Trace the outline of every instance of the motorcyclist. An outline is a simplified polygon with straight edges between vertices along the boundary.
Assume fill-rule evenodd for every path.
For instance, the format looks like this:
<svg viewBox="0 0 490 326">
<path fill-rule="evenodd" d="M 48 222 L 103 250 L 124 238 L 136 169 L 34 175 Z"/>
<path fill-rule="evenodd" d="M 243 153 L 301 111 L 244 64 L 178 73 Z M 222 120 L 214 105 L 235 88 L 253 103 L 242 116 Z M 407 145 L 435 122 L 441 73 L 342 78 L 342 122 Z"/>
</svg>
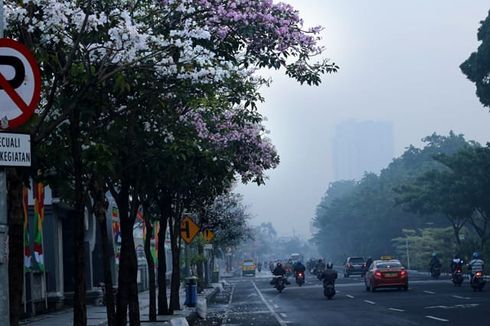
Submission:
<svg viewBox="0 0 490 326">
<path fill-rule="evenodd" d="M 430 262 L 429 264 L 430 268 L 430 272 L 433 273 L 434 269 L 439 268 L 441 267 L 441 263 L 438 257 L 437 258 L 437 253 L 433 252 L 435 253 L 432 253 L 432 257 Z"/>
<path fill-rule="evenodd" d="M 322 259 L 319 259 L 316 265 L 315 269 L 317 274 L 321 274 L 325 269 L 325 264 Z"/>
<path fill-rule="evenodd" d="M 289 284 L 286 277 L 285 278 L 286 272 L 286 271 L 281 262 L 278 262 L 273 272 L 273 275 L 276 276 L 280 276 L 284 278 L 286 284 Z M 275 277 L 271 282 L 271 284 L 274 284 L 275 280 Z"/>
<path fill-rule="evenodd" d="M 337 279 L 338 275 L 337 271 L 333 269 L 333 264 L 332 262 L 328 262 L 326 265 L 326 267 L 323 272 L 321 276 L 321 279 L 328 284 L 334 284 L 336 279 Z"/>
<path fill-rule="evenodd" d="M 473 280 L 473 278 L 476 272 L 483 272 L 484 270 L 484 261 L 481 259 L 480 254 L 479 252 L 474 252 L 472 255 L 472 260 L 469 262 L 468 267 L 469 270 L 471 274 L 471 280 Z"/>
<path fill-rule="evenodd" d="M 293 269 L 296 276 L 299 273 L 303 273 L 303 278 L 305 279 L 305 273 L 306 268 L 302 263 L 301 261 L 298 261 L 294 264 Z"/>
<path fill-rule="evenodd" d="M 464 263 L 462 259 L 461 259 L 458 254 L 454 255 L 452 261 L 451 259 L 450 266 L 451 271 L 452 275 L 457 269 L 461 270 Z"/>
</svg>

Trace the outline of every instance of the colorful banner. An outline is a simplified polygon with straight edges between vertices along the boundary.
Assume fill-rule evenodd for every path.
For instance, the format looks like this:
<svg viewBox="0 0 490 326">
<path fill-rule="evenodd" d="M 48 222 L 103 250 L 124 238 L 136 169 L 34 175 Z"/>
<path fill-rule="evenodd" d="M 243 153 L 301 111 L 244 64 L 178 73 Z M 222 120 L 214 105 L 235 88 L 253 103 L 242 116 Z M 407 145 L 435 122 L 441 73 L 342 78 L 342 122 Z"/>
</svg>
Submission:
<svg viewBox="0 0 490 326">
<path fill-rule="evenodd" d="M 23 205 L 24 223 L 23 227 L 24 231 L 24 270 L 25 272 L 30 271 L 31 267 L 31 255 L 29 235 L 28 212 L 28 193 L 29 193 L 28 189 L 25 185 L 23 188 Z"/>
<path fill-rule="evenodd" d="M 41 183 L 34 183 L 34 211 L 35 221 L 34 250 L 34 254 L 35 260 L 40 271 L 44 271 L 43 241 L 43 231 L 44 209 L 44 185 Z"/>
</svg>

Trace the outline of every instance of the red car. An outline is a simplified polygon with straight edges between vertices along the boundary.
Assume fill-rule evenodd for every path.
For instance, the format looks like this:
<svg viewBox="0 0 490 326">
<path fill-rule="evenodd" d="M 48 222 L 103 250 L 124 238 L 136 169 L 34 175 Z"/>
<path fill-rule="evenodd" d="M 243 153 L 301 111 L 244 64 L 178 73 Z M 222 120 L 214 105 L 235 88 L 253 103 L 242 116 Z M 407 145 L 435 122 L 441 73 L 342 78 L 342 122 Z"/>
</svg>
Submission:
<svg viewBox="0 0 490 326">
<path fill-rule="evenodd" d="M 365 285 L 367 291 L 375 292 L 377 288 L 392 287 L 408 290 L 408 273 L 402 265 L 399 260 L 393 259 L 388 260 L 374 260 L 365 276 Z"/>
</svg>

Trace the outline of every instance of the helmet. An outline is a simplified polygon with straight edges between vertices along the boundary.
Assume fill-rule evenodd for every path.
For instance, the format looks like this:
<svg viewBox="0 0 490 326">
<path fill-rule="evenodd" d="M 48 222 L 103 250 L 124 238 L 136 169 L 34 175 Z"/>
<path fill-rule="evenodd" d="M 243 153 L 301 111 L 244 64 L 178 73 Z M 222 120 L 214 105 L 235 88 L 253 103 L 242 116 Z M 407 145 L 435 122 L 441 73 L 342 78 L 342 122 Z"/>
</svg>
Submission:
<svg viewBox="0 0 490 326">
<path fill-rule="evenodd" d="M 282 267 L 282 263 L 280 262 L 278 262 L 277 265 L 277 267 Z"/>
<path fill-rule="evenodd" d="M 436 257 L 437 255 L 436 251 L 435 253 L 434 251 L 432 254 L 432 257 Z"/>
<path fill-rule="evenodd" d="M 328 269 L 332 269 L 333 267 L 333 263 L 332 262 L 328 262 L 326 265 L 327 270 Z"/>
<path fill-rule="evenodd" d="M 480 257 L 480 253 L 476 251 L 476 252 L 473 253 L 472 256 L 473 259 L 479 259 Z"/>
<path fill-rule="evenodd" d="M 321 263 L 324 261 L 321 259 L 319 259 L 318 262 Z"/>
</svg>

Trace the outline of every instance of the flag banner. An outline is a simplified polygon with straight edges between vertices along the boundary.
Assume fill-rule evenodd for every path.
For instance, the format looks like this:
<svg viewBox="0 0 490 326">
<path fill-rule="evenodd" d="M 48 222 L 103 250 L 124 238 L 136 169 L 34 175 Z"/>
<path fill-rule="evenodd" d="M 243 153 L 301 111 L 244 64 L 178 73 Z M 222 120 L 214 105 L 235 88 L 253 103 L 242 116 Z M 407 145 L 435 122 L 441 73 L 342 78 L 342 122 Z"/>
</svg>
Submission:
<svg viewBox="0 0 490 326">
<path fill-rule="evenodd" d="M 119 212 L 117 207 L 112 207 L 112 217 L 114 218 L 118 218 L 119 216 Z"/>
<path fill-rule="evenodd" d="M 153 228 L 154 234 L 154 241 L 152 241 L 151 251 L 153 258 L 154 261 L 157 266 L 158 262 L 158 244 L 160 225 L 159 221 L 156 221 L 154 224 L 154 230 Z"/>
<path fill-rule="evenodd" d="M 34 247 L 34 255 L 37 266 L 40 271 L 44 271 L 44 266 L 43 243 L 43 231 L 44 209 L 44 185 L 41 183 L 34 183 L 34 206 L 35 224 Z"/>
<path fill-rule="evenodd" d="M 24 270 L 25 272 L 30 271 L 31 267 L 31 253 L 29 235 L 28 211 L 28 189 L 25 185 L 23 188 L 23 207 L 24 221 L 23 225 L 24 239 Z"/>
</svg>

